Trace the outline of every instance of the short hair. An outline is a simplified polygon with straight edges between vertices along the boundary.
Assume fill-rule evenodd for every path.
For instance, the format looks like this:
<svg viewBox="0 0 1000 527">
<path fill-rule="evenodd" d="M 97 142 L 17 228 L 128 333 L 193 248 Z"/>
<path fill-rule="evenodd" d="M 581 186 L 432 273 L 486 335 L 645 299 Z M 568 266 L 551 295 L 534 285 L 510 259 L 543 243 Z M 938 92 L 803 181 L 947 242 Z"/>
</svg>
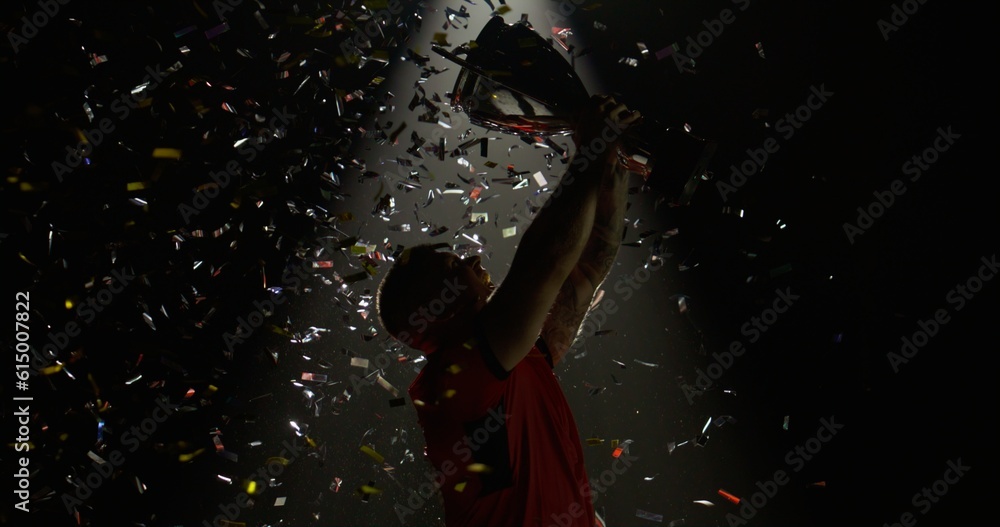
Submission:
<svg viewBox="0 0 1000 527">
<path fill-rule="evenodd" d="M 429 302 L 440 291 L 434 290 L 439 281 L 427 276 L 428 270 L 427 264 L 431 263 L 438 249 L 451 246 L 445 242 L 435 244 L 422 244 L 404 249 L 383 278 L 378 287 L 376 297 L 376 307 L 378 319 L 387 332 L 399 341 L 416 348 L 423 331 L 416 329 L 411 321 L 412 315 Z"/>
</svg>

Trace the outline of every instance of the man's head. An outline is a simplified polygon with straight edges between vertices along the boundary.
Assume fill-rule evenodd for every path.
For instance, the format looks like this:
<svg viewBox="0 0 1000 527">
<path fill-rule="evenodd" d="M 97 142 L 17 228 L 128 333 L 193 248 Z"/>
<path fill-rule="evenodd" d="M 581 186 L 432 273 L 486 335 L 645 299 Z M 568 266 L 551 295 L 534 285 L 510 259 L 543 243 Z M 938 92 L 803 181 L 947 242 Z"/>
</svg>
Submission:
<svg viewBox="0 0 1000 527">
<path fill-rule="evenodd" d="M 376 307 L 379 319 L 383 326 L 392 336 L 411 347 L 429 353 L 451 332 L 471 322 L 495 288 L 488 273 L 483 267 L 479 256 L 461 258 L 453 252 L 437 250 L 449 244 L 424 244 L 405 249 L 380 283 L 376 298 Z"/>
</svg>

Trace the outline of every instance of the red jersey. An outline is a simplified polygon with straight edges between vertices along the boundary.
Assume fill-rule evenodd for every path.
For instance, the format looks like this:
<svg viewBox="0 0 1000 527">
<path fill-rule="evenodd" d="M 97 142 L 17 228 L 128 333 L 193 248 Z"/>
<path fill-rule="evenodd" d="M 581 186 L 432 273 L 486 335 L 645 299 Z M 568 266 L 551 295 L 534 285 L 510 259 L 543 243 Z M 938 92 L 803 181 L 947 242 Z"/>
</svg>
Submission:
<svg viewBox="0 0 1000 527">
<path fill-rule="evenodd" d="M 540 336 L 528 355 L 509 373 L 502 367 L 480 331 L 470 330 L 467 335 L 461 335 L 429 354 L 427 363 L 408 389 L 425 436 L 427 457 L 436 469 L 448 527 L 594 527 L 595 518 L 582 447 L 574 418 L 553 370 L 548 350 Z"/>
</svg>

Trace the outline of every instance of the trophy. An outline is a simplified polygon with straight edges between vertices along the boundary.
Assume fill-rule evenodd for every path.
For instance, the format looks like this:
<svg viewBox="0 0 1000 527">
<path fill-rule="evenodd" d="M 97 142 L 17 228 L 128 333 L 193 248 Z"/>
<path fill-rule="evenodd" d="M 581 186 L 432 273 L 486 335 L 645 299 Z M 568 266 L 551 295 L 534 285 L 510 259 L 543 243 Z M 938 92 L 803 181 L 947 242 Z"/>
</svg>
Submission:
<svg viewBox="0 0 1000 527">
<path fill-rule="evenodd" d="M 439 46 L 431 47 L 434 51 L 461 67 L 450 97 L 451 108 L 467 114 L 474 125 L 512 135 L 548 137 L 571 134 L 576 126 L 574 120 L 591 99 L 582 81 L 571 66 L 549 42 L 534 31 L 525 20 L 509 25 L 499 16 L 493 16 L 474 41 L 449 51 Z M 688 205 L 700 181 L 708 179 L 707 167 L 716 149 L 716 143 L 695 136 L 685 131 L 662 126 L 644 117 L 640 124 L 629 129 L 623 139 L 623 154 L 619 157 L 628 170 L 643 177 L 648 187 L 665 193 L 674 205 Z"/>
</svg>

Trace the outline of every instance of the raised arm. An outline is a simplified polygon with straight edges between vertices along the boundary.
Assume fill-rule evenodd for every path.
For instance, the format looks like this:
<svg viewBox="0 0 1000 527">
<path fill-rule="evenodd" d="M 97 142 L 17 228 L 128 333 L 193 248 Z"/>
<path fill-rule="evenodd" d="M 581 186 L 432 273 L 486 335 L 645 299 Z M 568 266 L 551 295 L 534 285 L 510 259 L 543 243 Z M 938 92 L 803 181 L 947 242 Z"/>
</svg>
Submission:
<svg viewBox="0 0 1000 527">
<path fill-rule="evenodd" d="M 602 175 L 610 171 L 617 162 L 614 145 L 609 146 L 600 156 L 586 155 L 577 150 L 563 179 L 523 235 L 507 276 L 480 313 L 480 323 L 491 348 L 504 368 L 511 371 L 527 354 L 537 338 L 562 286 L 577 267 L 592 232 L 602 184 Z M 594 99 L 595 110 L 585 115 L 577 132 L 577 143 L 585 145 L 604 136 L 609 138 L 608 128 L 619 131 L 638 119 L 638 114 L 629 115 L 626 108 L 609 98 Z"/>
<path fill-rule="evenodd" d="M 589 237 L 579 260 L 562 285 L 550 312 L 544 323 L 541 334 L 550 351 L 554 365 L 559 363 L 570 349 L 579 333 L 580 327 L 590 307 L 595 293 L 607 276 L 617 256 L 624 230 L 624 216 L 627 205 L 629 172 L 620 163 L 616 163 L 612 169 L 605 172 L 602 176 L 594 223 Z"/>
</svg>

